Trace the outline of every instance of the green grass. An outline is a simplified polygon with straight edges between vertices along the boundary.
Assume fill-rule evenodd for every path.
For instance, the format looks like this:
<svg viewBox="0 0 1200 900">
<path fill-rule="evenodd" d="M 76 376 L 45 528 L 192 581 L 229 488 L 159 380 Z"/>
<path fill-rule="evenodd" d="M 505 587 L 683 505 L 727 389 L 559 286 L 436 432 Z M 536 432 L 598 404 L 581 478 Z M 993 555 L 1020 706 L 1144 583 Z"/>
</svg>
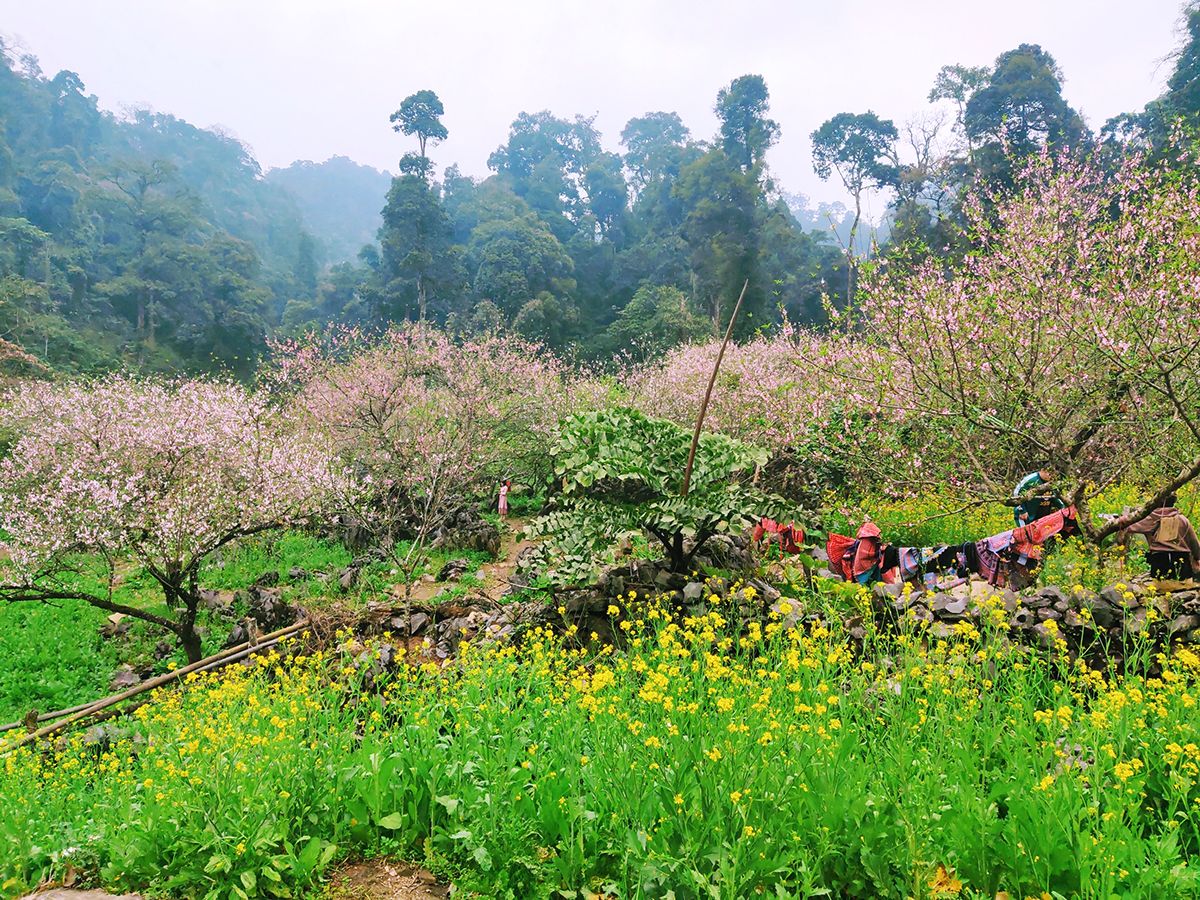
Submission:
<svg viewBox="0 0 1200 900">
<path fill-rule="evenodd" d="M 104 695 L 117 663 L 117 647 L 100 637 L 100 628 L 105 622 L 105 613 L 80 601 L 64 601 L 54 605 L 25 603 L 0 605 L 0 721 L 16 721 L 31 709 L 46 712 L 64 708 Z"/>
<path fill-rule="evenodd" d="M 190 897 L 292 896 L 312 890 L 336 858 L 383 853 L 421 861 L 484 897 L 538 900 L 605 893 L 620 898 L 946 897 L 949 885 L 963 898 L 1070 896 L 1147 898 L 1196 896 L 1200 884 L 1190 865 L 1200 847 L 1200 658 L 1186 651 L 1167 665 L 1164 677 L 1140 676 L 1147 650 L 1133 652 L 1127 677 L 1087 671 L 999 640 L 984 623 L 939 642 L 917 632 L 897 639 L 869 632 L 861 654 L 851 654 L 840 631 L 732 627 L 719 613 L 669 623 L 660 607 L 641 605 L 647 617 L 631 620 L 629 653 L 567 648 L 541 634 L 520 648 L 470 650 L 449 669 L 404 667 L 389 679 L 365 681 L 337 655 L 273 663 L 204 680 L 141 711 L 134 726 L 147 742 L 120 744 L 102 755 L 75 744 L 48 756 L 22 750 L 0 769 L 0 891 L 14 894 L 73 869 L 85 884 Z"/>
</svg>

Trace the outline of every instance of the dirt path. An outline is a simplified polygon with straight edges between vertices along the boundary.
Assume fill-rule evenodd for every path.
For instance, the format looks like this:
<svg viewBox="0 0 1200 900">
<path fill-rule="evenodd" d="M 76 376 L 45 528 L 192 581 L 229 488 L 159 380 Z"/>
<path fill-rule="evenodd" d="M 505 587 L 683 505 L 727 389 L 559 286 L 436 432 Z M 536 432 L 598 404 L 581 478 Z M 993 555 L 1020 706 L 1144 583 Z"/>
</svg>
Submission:
<svg viewBox="0 0 1200 900">
<path fill-rule="evenodd" d="M 497 601 L 510 586 L 509 582 L 516 568 L 516 562 L 521 552 L 536 543 L 524 537 L 524 529 L 528 520 L 514 517 L 507 519 L 502 526 L 502 536 L 500 550 L 496 562 L 484 564 L 481 568 L 484 574 L 484 584 L 481 590 L 491 599 Z"/>
<path fill-rule="evenodd" d="M 480 566 L 478 570 L 483 573 L 483 585 L 472 590 L 470 596 L 484 596 L 495 602 L 499 602 L 502 596 L 510 588 L 510 580 L 515 570 L 518 557 L 523 550 L 536 543 L 523 537 L 527 519 L 512 517 L 501 525 L 501 544 L 496 560 Z M 411 588 L 411 599 L 412 603 L 427 603 L 433 601 L 447 588 L 453 586 L 456 582 L 427 581 L 421 580 Z M 391 591 L 396 597 L 404 598 L 403 585 L 395 585 Z"/>
<path fill-rule="evenodd" d="M 450 896 L 450 887 L 439 882 L 435 876 L 421 867 L 377 859 L 352 864 L 341 868 L 332 873 L 328 883 L 328 897 L 332 900 L 443 900 Z"/>
</svg>

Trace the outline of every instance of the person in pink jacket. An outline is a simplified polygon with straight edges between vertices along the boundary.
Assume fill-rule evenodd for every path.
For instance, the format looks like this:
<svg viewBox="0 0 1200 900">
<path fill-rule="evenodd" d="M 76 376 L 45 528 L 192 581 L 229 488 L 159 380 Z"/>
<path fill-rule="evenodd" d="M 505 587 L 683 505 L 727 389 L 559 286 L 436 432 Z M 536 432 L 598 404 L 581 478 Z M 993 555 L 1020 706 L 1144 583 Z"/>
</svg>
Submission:
<svg viewBox="0 0 1200 900">
<path fill-rule="evenodd" d="M 498 512 L 501 518 L 507 518 L 509 507 L 508 501 L 511 488 L 511 480 L 505 480 L 500 487 L 498 501 Z"/>
<path fill-rule="evenodd" d="M 1164 499 L 1164 505 L 1122 531 L 1120 540 L 1125 544 L 1131 534 L 1143 534 L 1149 543 L 1146 557 L 1152 575 L 1156 578 L 1188 579 L 1200 575 L 1200 541 L 1192 524 L 1174 505 L 1177 501 L 1176 495 L 1172 494 Z"/>
</svg>

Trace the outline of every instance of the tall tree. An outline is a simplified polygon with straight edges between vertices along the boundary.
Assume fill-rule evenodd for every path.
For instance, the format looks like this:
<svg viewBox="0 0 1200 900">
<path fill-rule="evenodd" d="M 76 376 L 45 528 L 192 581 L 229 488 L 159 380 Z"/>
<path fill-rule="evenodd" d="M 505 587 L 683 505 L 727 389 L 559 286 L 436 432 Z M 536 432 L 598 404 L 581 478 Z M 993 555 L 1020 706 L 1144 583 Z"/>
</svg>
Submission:
<svg viewBox="0 0 1200 900">
<path fill-rule="evenodd" d="M 594 117 L 577 116 L 570 122 L 544 110 L 533 114 L 522 112 L 512 124 L 507 141 L 488 157 L 488 167 L 509 181 L 513 191 L 531 206 L 564 242 L 580 224 L 587 211 L 583 182 L 588 168 L 600 154 L 600 137 L 594 125 Z"/>
<path fill-rule="evenodd" d="M 394 130 L 409 136 L 416 136 L 419 144 L 419 154 L 423 159 L 427 158 L 427 144 L 431 143 L 435 145 L 448 136 L 448 131 L 441 121 L 444 111 L 443 104 L 434 91 L 426 89 L 416 92 L 403 100 L 400 107 L 390 117 Z"/>
<path fill-rule="evenodd" d="M 835 171 L 854 200 L 854 216 L 845 250 L 847 259 L 847 300 L 853 300 L 855 261 L 855 242 L 861 217 L 863 193 L 869 188 L 880 189 L 896 185 L 898 174 L 896 147 L 898 132 L 893 122 L 868 111 L 862 114 L 840 113 L 824 123 L 812 133 L 814 168 L 821 180 L 828 180 Z"/>
<path fill-rule="evenodd" d="M 971 67 L 955 64 L 943 66 L 938 72 L 928 98 L 930 103 L 946 100 L 954 104 L 955 112 L 954 130 L 963 136 L 967 143 L 968 157 L 973 154 L 973 144 L 966 132 L 965 119 L 967 105 L 978 90 L 987 84 L 991 71 L 986 67 Z"/>
<path fill-rule="evenodd" d="M 729 86 L 719 91 L 715 111 L 720 121 L 721 142 L 725 153 L 746 171 L 762 164 L 767 150 L 778 140 L 780 129 L 779 124 L 766 116 L 769 110 L 769 90 L 761 75 L 744 75 L 733 80 Z"/>
<path fill-rule="evenodd" d="M 1067 102 L 1062 94 L 1062 75 L 1053 57 L 1037 44 L 1023 44 L 998 56 L 987 84 L 976 91 L 965 106 L 964 124 L 967 136 L 979 149 L 975 156 L 978 173 L 985 178 L 1011 179 L 1010 160 L 1020 158 L 1047 146 L 1072 146 L 1083 140 L 1088 133 L 1082 118 Z"/>
<path fill-rule="evenodd" d="M 430 183 L 428 159 L 408 153 L 401 161 L 401 174 L 394 180 L 383 211 L 383 224 L 379 233 L 382 251 L 383 300 L 387 308 L 379 311 L 388 319 L 415 318 L 424 322 L 429 314 L 430 297 L 440 300 L 443 314 L 448 311 L 449 304 L 460 293 L 463 276 L 457 249 L 453 246 L 450 222 L 437 191 Z"/>
<path fill-rule="evenodd" d="M 756 168 L 747 171 L 717 147 L 683 169 L 672 190 L 685 212 L 680 232 L 690 253 L 691 277 L 690 291 L 695 302 L 710 315 L 715 331 L 727 325 L 743 283 L 750 281 L 735 332 L 740 338 L 749 335 L 765 320 L 766 292 L 758 269 L 759 239 L 758 219 L 761 194 Z"/>
<path fill-rule="evenodd" d="M 1168 115 L 1182 118 L 1187 126 L 1194 126 L 1200 122 L 1200 0 L 1191 0 L 1184 9 L 1184 42 L 1175 55 L 1175 63 L 1163 100 Z"/>
<path fill-rule="evenodd" d="M 621 143 L 626 149 L 624 161 L 631 174 L 635 190 L 640 192 L 652 182 L 663 177 L 678 157 L 678 152 L 690 139 L 690 133 L 676 112 L 649 112 L 643 116 L 629 119 L 621 134 Z"/>
</svg>

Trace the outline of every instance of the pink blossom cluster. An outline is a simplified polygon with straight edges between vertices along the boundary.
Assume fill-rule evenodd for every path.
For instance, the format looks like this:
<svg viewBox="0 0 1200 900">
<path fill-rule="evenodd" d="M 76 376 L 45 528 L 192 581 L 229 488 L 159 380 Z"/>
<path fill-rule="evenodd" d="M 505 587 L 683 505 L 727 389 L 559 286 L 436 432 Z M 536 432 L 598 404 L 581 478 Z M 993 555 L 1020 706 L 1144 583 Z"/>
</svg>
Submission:
<svg viewBox="0 0 1200 900">
<path fill-rule="evenodd" d="M 882 380 L 873 374 L 885 363 L 877 349 L 851 335 L 824 334 L 786 327 L 781 332 L 727 348 L 706 416 L 705 429 L 718 430 L 814 469 L 832 463 L 851 473 L 876 466 L 884 454 L 901 453 L 888 439 L 892 430 L 872 424 L 884 406 L 880 392 Z M 694 423 L 720 348 L 719 340 L 677 348 L 661 361 L 626 370 L 621 379 L 633 405 L 645 412 L 689 427 Z"/>
<path fill-rule="evenodd" d="M 550 436 L 560 417 L 597 399 L 596 386 L 575 376 L 545 349 L 512 338 L 484 337 L 459 342 L 429 327 L 410 326 L 391 330 L 378 340 L 343 334 L 321 343 L 298 343 L 279 348 L 278 381 L 294 390 L 294 403 L 311 430 L 343 457 L 373 494 L 404 498 L 405 514 L 416 519 L 427 516 L 448 497 L 462 497 L 488 491 L 488 484 L 505 477 L 518 478 L 545 470 Z M 377 503 L 367 507 L 379 512 L 384 509 Z"/>
<path fill-rule="evenodd" d="M 114 376 L 95 383 L 29 383 L 13 392 L 0 407 L 0 424 L 17 436 L 14 446 L 0 464 L 0 522 L 12 560 L 11 579 L 27 584 L 61 570 L 65 558 L 77 552 L 95 553 L 110 561 L 131 554 L 151 571 L 176 580 L 194 572 L 200 560 L 227 541 L 272 527 L 299 522 L 324 509 L 346 479 L 328 446 L 265 398 L 234 384 L 204 381 L 154 382 Z"/>
<path fill-rule="evenodd" d="M 1087 162 L 1044 154 L 1029 161 L 1016 191 L 970 198 L 966 208 L 977 249 L 960 264 L 948 267 L 938 260 L 880 265 L 864 279 L 865 312 L 857 327 L 888 356 L 888 405 L 901 420 L 933 422 L 943 438 L 939 463 L 972 472 L 978 482 L 1009 480 L 1019 471 L 1046 465 L 1063 473 L 1078 503 L 1116 479 L 1149 465 L 1171 475 L 1200 461 L 1200 228 L 1200 186 L 1195 165 L 1178 171 L 1127 159 L 1114 174 Z M 862 373 L 842 369 L 845 380 Z"/>
</svg>

